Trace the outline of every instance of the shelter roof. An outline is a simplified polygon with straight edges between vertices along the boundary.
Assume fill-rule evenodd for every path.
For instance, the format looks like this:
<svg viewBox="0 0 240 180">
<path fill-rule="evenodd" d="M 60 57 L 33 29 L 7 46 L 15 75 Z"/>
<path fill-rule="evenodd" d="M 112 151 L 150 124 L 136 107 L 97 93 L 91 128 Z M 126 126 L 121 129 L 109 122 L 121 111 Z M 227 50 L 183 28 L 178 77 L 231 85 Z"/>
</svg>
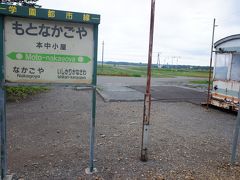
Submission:
<svg viewBox="0 0 240 180">
<path fill-rule="evenodd" d="M 214 43 L 214 47 L 216 48 L 220 45 L 226 42 L 238 39 L 240 39 L 240 34 L 236 34 L 234 35 L 228 36 L 219 40 L 218 41 Z"/>
</svg>

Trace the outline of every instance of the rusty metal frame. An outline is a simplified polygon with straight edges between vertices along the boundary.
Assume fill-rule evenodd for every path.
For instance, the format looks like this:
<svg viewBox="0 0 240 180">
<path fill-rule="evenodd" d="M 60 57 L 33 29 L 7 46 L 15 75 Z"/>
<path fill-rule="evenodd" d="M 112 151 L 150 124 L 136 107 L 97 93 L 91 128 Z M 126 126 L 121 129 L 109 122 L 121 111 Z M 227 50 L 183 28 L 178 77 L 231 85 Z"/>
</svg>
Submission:
<svg viewBox="0 0 240 180">
<path fill-rule="evenodd" d="M 148 146 L 148 140 L 149 128 L 150 120 L 151 102 L 151 73 L 152 57 L 153 43 L 154 25 L 155 7 L 155 0 L 151 0 L 151 8 L 150 27 L 149 42 L 148 61 L 147 77 L 146 92 L 144 98 L 144 105 L 143 116 L 142 135 L 141 154 L 141 161 L 147 161 L 148 159 Z"/>
</svg>

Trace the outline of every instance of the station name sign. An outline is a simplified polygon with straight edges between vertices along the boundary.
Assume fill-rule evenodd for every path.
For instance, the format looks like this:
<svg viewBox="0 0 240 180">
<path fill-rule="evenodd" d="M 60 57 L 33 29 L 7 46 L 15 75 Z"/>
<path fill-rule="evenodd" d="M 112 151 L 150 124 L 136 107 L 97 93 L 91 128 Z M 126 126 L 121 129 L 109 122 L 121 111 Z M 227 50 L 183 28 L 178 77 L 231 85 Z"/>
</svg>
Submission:
<svg viewBox="0 0 240 180">
<path fill-rule="evenodd" d="M 99 23 L 100 19 L 100 15 L 96 15 L 61 11 L 14 6 L 0 5 L 0 11 L 4 16 L 4 58 L 5 82 L 22 83 L 63 83 L 86 84 L 91 84 L 94 71 L 94 55 L 96 50 L 94 49 L 96 41 L 94 38 L 94 25 Z"/>
</svg>

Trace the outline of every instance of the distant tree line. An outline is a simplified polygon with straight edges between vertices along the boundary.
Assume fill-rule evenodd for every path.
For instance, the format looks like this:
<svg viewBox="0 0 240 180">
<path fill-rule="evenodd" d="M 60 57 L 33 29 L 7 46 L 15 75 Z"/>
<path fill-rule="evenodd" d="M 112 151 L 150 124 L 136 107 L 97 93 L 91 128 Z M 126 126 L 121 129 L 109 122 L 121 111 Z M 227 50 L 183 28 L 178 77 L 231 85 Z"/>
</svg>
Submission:
<svg viewBox="0 0 240 180">
<path fill-rule="evenodd" d="M 0 0 L 0 3 L 14 5 L 25 6 L 29 7 L 33 7 L 37 8 L 42 7 L 36 3 L 40 0 Z"/>
</svg>

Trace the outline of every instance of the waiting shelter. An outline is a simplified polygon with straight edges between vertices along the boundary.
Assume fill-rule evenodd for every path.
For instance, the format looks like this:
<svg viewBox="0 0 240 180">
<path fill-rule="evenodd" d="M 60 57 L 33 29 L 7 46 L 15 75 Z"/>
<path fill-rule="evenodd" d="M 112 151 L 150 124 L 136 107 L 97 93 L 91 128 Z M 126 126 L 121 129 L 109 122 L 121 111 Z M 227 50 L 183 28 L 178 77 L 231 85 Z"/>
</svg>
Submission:
<svg viewBox="0 0 240 180">
<path fill-rule="evenodd" d="M 227 109 L 237 111 L 239 106 L 240 94 L 239 95 L 240 89 L 240 34 L 235 34 L 237 35 L 232 35 L 221 39 L 214 43 L 215 53 L 215 59 L 213 75 L 213 86 L 211 93 L 210 104 Z"/>
</svg>

